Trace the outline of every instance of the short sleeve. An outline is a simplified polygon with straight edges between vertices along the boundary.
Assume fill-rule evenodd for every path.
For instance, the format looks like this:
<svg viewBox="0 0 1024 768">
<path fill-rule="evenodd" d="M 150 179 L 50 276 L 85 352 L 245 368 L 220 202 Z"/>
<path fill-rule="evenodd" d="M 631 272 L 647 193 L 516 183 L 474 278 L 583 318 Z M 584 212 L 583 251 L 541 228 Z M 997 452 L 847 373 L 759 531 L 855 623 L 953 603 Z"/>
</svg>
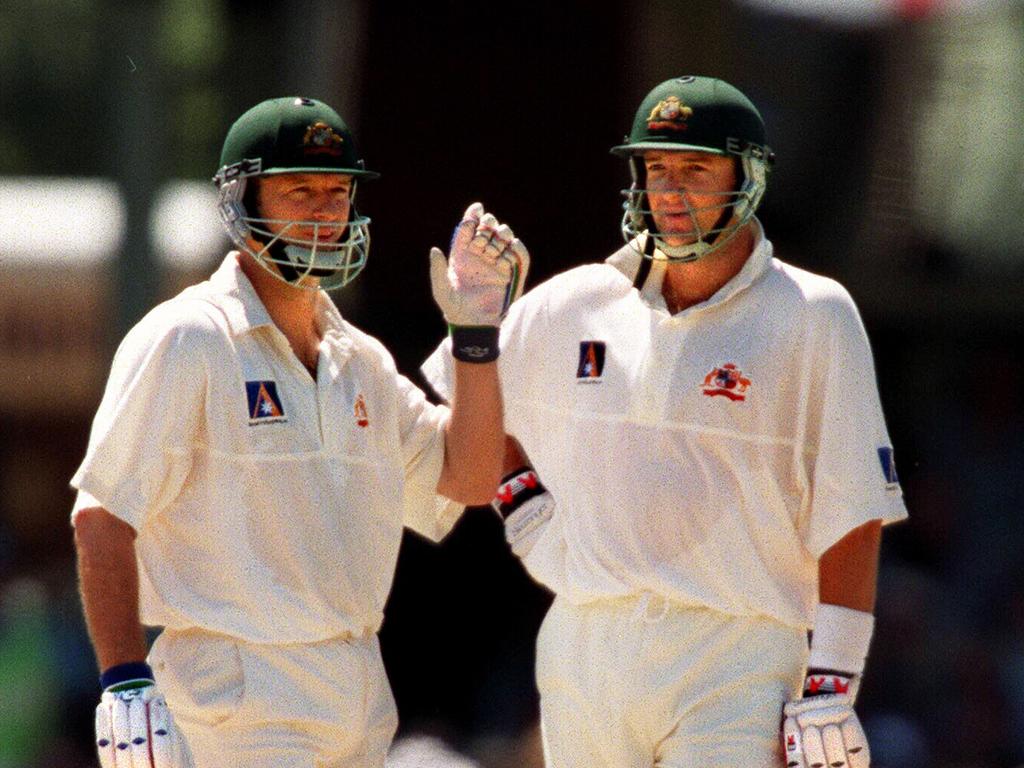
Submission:
<svg viewBox="0 0 1024 768">
<path fill-rule="evenodd" d="M 423 392 L 404 376 L 396 375 L 398 389 L 399 425 L 405 476 L 403 499 L 403 525 L 434 541 L 439 541 L 447 535 L 463 511 L 463 506 L 450 501 L 436 493 L 444 462 L 445 430 L 450 414 L 448 407 L 434 405 L 427 400 Z"/>
<path fill-rule="evenodd" d="M 168 312 L 154 311 L 130 331 L 116 352 L 102 401 L 93 422 L 86 456 L 70 482 L 83 499 L 93 500 L 134 528 L 140 529 L 148 516 L 168 505 L 178 495 L 191 467 L 192 451 L 204 410 L 207 373 L 204 349 L 219 332 L 213 322 L 201 316 L 192 320 L 172 321 Z"/>
<path fill-rule="evenodd" d="M 806 548 L 817 558 L 853 529 L 876 519 L 886 523 L 904 519 L 907 514 L 896 473 L 892 446 L 883 417 L 869 341 L 857 310 L 849 296 L 844 291 L 828 302 L 828 319 L 816 333 L 821 334 L 809 369 L 812 380 L 809 399 L 807 473 L 811 483 L 811 509 L 804 537 Z"/>
</svg>

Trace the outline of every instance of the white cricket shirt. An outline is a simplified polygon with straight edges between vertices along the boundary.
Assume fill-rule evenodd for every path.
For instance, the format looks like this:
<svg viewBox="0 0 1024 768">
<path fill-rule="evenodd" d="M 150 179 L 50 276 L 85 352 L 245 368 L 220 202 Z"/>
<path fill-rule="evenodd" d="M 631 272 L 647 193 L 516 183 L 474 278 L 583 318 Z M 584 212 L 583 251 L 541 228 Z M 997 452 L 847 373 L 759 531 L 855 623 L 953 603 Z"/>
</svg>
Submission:
<svg viewBox="0 0 1024 768">
<path fill-rule="evenodd" d="M 326 294 L 321 294 L 318 321 L 322 333 L 316 382 L 292 352 L 286 338 L 273 323 L 232 252 L 211 278 L 153 309 L 125 338 L 116 354 L 107 387 L 92 428 L 87 454 L 71 483 L 81 491 L 76 508 L 96 502 L 136 529 L 142 622 L 176 628 L 196 626 L 256 643 L 310 642 L 378 629 L 392 580 L 404 524 L 433 539 L 440 539 L 456 521 L 434 494 L 442 467 L 447 409 L 431 405 L 410 381 L 398 374 L 390 355 L 379 342 L 344 321 Z"/>
<path fill-rule="evenodd" d="M 890 523 L 906 516 L 878 396 L 871 351 L 861 320 L 848 293 L 837 282 L 774 260 L 770 243 L 759 235 L 756 248 L 740 272 L 707 301 L 670 316 L 659 289 L 665 266 L 657 261 L 641 294 L 631 283 L 641 256 L 628 245 L 605 262 L 572 269 L 541 284 L 514 305 L 502 327 L 500 360 L 507 432 L 517 438 L 557 502 L 557 512 L 526 563 L 536 578 L 575 604 L 648 592 L 688 605 L 706 606 L 731 615 L 767 615 L 793 627 L 811 627 L 817 601 L 817 558 L 850 530 L 876 518 Z M 441 395 L 450 395 L 451 365 L 448 349 L 439 348 L 424 365 L 423 372 Z"/>
</svg>

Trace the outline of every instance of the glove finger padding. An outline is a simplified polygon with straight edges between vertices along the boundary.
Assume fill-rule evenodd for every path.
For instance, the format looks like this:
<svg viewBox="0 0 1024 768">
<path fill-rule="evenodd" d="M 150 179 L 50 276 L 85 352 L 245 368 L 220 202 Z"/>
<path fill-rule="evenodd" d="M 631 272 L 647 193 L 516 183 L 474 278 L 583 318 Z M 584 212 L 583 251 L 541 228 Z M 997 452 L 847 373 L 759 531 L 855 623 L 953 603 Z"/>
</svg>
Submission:
<svg viewBox="0 0 1024 768">
<path fill-rule="evenodd" d="M 484 209 L 481 203 L 475 202 L 467 208 L 461 220 L 454 230 L 449 246 L 449 252 L 460 252 L 466 249 L 476 233 Z"/>
<path fill-rule="evenodd" d="M 150 756 L 150 742 L 148 702 L 140 698 L 136 698 L 128 703 L 129 736 L 130 740 L 127 749 L 131 757 L 131 763 L 134 768 L 147 768 L 151 765 Z"/>
<path fill-rule="evenodd" d="M 870 751 L 865 733 L 858 717 L 854 714 L 841 725 L 841 730 L 850 768 L 869 768 L 870 762 Z"/>
<path fill-rule="evenodd" d="M 192 762 L 183 738 L 174 723 L 165 701 L 153 684 L 119 691 L 105 691 L 96 710 L 96 729 L 98 754 L 102 768 L 192 768 Z"/>
<path fill-rule="evenodd" d="M 109 703 L 102 701 L 97 707 L 95 713 L 95 721 L 96 743 L 101 768 L 116 768 L 115 748 L 113 728 Z"/>
<path fill-rule="evenodd" d="M 517 238 L 513 238 L 508 247 L 501 253 L 499 258 L 508 260 L 513 268 L 505 299 L 503 317 L 512 303 L 521 297 L 530 265 L 530 255 L 524 243 Z"/>
<path fill-rule="evenodd" d="M 848 696 L 844 695 L 822 695 L 789 702 L 784 708 L 783 743 L 787 766 L 795 768 L 869 768 L 870 756 L 865 735 Z"/>
<path fill-rule="evenodd" d="M 103 699 L 110 697 L 109 706 L 113 737 L 113 742 L 110 748 L 114 765 L 120 768 L 133 768 L 133 763 L 129 749 L 132 737 L 129 707 L 131 700 L 122 698 L 120 694 L 103 693 Z"/>
<path fill-rule="evenodd" d="M 841 731 L 838 725 L 832 724 L 825 726 L 820 730 L 824 752 L 825 764 L 833 768 L 844 768 L 847 764 L 847 755 Z"/>
<path fill-rule="evenodd" d="M 175 725 L 163 696 L 159 696 L 151 701 L 149 705 L 149 718 L 153 763 L 153 768 L 190 768 L 192 764 L 191 755 L 180 732 Z"/>
<path fill-rule="evenodd" d="M 826 764 L 826 755 L 821 730 L 813 726 L 802 728 L 803 758 L 806 768 L 823 768 Z"/>
</svg>

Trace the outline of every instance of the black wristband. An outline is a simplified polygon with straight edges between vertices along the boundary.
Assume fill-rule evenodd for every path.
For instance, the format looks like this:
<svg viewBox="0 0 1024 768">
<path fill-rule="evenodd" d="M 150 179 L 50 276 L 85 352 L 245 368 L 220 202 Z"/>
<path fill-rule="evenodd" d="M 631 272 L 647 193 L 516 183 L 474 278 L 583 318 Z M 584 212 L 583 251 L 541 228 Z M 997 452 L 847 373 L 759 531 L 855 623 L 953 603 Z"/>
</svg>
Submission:
<svg viewBox="0 0 1024 768">
<path fill-rule="evenodd" d="M 134 680 L 147 680 L 156 681 L 151 667 L 144 662 L 128 662 L 111 667 L 101 673 L 99 680 L 101 688 L 105 690 L 115 685 Z"/>
<path fill-rule="evenodd" d="M 505 519 L 524 503 L 529 500 L 547 492 L 533 468 L 528 466 L 523 466 L 506 475 L 500 484 L 492 505 L 502 518 Z"/>
<path fill-rule="evenodd" d="M 452 355 L 456 360 L 473 363 L 485 363 L 495 361 L 499 354 L 499 328 L 495 326 L 449 326 L 452 343 Z"/>
</svg>

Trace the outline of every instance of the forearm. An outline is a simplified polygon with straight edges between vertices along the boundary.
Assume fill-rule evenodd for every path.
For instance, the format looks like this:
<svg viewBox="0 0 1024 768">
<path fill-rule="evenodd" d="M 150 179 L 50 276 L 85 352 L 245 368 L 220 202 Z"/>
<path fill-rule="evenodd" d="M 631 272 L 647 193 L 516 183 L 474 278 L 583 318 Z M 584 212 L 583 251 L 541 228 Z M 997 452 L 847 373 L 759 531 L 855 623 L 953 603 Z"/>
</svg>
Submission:
<svg viewBox="0 0 1024 768">
<path fill-rule="evenodd" d="M 851 531 L 825 553 L 819 561 L 819 604 L 813 630 L 808 668 L 811 689 L 825 681 L 841 687 L 846 685 L 845 681 L 859 677 L 863 672 L 874 625 L 873 611 L 875 599 L 881 521 L 872 521 Z M 829 677 L 829 673 L 839 673 L 839 677 Z"/>
<path fill-rule="evenodd" d="M 807 674 L 801 695 L 785 704 L 782 739 L 786 765 L 795 768 L 822 766 L 869 766 L 870 756 L 866 736 L 853 708 L 870 643 L 874 622 L 871 612 L 874 607 L 881 523 L 876 520 L 854 529 L 819 558 L 819 605 L 813 630 Z"/>
<path fill-rule="evenodd" d="M 454 391 L 451 406 L 452 411 L 446 434 L 444 466 L 438 490 L 447 497 L 465 504 L 485 504 L 490 502 L 501 478 L 505 449 L 502 400 L 496 362 L 476 363 L 456 361 Z"/>
<path fill-rule="evenodd" d="M 87 627 L 101 672 L 117 664 L 143 660 L 147 654 L 147 646 L 139 617 L 138 588 L 138 574 L 134 548 L 134 530 L 99 507 L 80 511 L 76 518 L 75 539 L 80 591 Z"/>
<path fill-rule="evenodd" d="M 853 530 L 823 554 L 819 561 L 819 602 L 840 606 L 869 613 L 873 612 L 875 603 L 878 561 L 881 533 L 881 521 L 872 521 Z"/>
</svg>

